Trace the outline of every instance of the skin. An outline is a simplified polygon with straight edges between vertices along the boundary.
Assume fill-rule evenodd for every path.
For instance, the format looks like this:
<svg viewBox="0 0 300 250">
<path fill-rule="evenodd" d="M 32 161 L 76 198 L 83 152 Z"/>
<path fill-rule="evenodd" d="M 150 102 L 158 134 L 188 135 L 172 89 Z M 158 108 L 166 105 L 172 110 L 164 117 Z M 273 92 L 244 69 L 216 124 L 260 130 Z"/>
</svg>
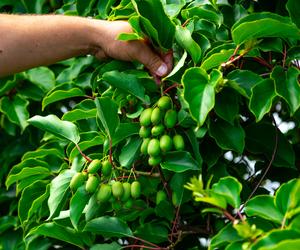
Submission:
<svg viewBox="0 0 300 250">
<path fill-rule="evenodd" d="M 115 40 L 120 33 L 129 32 L 133 32 L 127 21 L 106 21 L 72 16 L 54 15 L 14 15 L 0 14 L 0 28 L 1 32 L 0 47 L 0 77 L 23 71 L 38 66 L 47 65 L 76 56 L 91 54 L 101 60 L 108 58 L 112 58 L 127 61 L 138 61 L 145 65 L 153 76 L 158 77 L 166 75 L 172 69 L 172 54 L 168 53 L 164 55 L 154 51 L 148 43 L 143 40 L 129 41 L 128 42 Z"/>
</svg>

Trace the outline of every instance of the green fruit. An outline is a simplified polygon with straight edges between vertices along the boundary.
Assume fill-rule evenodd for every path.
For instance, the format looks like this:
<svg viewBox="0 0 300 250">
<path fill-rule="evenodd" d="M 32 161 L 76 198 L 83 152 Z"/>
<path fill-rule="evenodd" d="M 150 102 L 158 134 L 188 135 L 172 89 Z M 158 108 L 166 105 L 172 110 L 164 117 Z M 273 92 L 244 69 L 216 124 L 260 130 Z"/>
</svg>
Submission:
<svg viewBox="0 0 300 250">
<path fill-rule="evenodd" d="M 99 181 L 97 177 L 92 175 L 91 177 L 90 175 L 86 183 L 85 188 L 88 193 L 94 193 L 97 189 L 97 188 L 99 185 Z"/>
<path fill-rule="evenodd" d="M 97 159 L 95 160 L 93 160 L 89 165 L 87 169 L 88 173 L 93 174 L 95 174 L 101 167 L 101 161 Z"/>
<path fill-rule="evenodd" d="M 166 110 L 170 109 L 172 105 L 172 101 L 170 97 L 166 96 L 163 96 L 158 100 L 157 105 L 158 107 L 164 110 Z"/>
<path fill-rule="evenodd" d="M 141 153 L 145 155 L 147 154 L 147 151 L 148 145 L 151 139 L 149 138 L 147 138 L 143 140 L 141 147 Z"/>
<path fill-rule="evenodd" d="M 87 174 L 85 173 L 83 173 L 79 172 L 81 173 L 76 173 L 72 178 L 70 183 L 70 187 L 72 190 L 76 190 L 81 186 L 83 185 L 86 180 L 87 176 Z"/>
<path fill-rule="evenodd" d="M 162 111 L 157 107 L 158 108 L 154 108 L 151 115 L 151 120 L 152 124 L 156 125 L 156 124 L 160 123 L 161 120 L 163 115 Z"/>
<path fill-rule="evenodd" d="M 176 206 L 180 205 L 180 201 L 179 201 L 177 196 L 175 192 L 173 192 L 172 195 L 172 203 L 175 207 Z"/>
<path fill-rule="evenodd" d="M 171 137 L 168 135 L 163 135 L 160 139 L 160 148 L 162 152 L 166 152 L 171 150 L 173 145 Z"/>
<path fill-rule="evenodd" d="M 155 138 L 154 138 L 152 139 L 151 139 L 148 145 L 147 149 L 147 153 L 151 156 L 157 156 L 161 153 L 160 152 L 159 140 Z"/>
<path fill-rule="evenodd" d="M 128 209 L 132 208 L 133 204 L 133 200 L 131 198 L 129 199 L 124 203 L 124 207 Z"/>
<path fill-rule="evenodd" d="M 167 200 L 167 196 L 165 192 L 163 190 L 159 190 L 156 195 L 156 204 L 158 205 L 161 201 L 166 200 Z"/>
<path fill-rule="evenodd" d="M 142 126 L 139 131 L 139 133 L 140 137 L 145 138 L 149 137 L 151 133 L 151 128 L 149 127 Z"/>
<path fill-rule="evenodd" d="M 173 139 L 173 143 L 176 150 L 180 151 L 184 149 L 185 148 L 185 144 L 182 136 L 178 134 L 174 136 Z"/>
<path fill-rule="evenodd" d="M 164 118 L 164 123 L 167 129 L 168 128 L 172 128 L 176 125 L 177 121 L 177 112 L 174 110 L 171 109 L 167 111 Z"/>
<path fill-rule="evenodd" d="M 138 181 L 134 181 L 131 185 L 131 197 L 135 199 L 139 198 L 141 194 L 141 186 L 139 182 Z"/>
<path fill-rule="evenodd" d="M 140 124 L 143 126 L 149 126 L 151 123 L 151 118 L 152 110 L 154 109 L 150 108 L 146 108 L 148 109 L 143 110 L 140 116 Z"/>
<path fill-rule="evenodd" d="M 157 157 L 150 156 L 148 160 L 148 164 L 151 166 L 155 166 L 161 163 L 162 159 L 160 156 L 155 156 Z"/>
<path fill-rule="evenodd" d="M 107 184 L 102 184 L 99 189 L 97 195 L 97 200 L 101 202 L 105 202 L 109 201 L 109 200 L 111 197 L 112 189 L 111 191 L 111 186 Z"/>
<path fill-rule="evenodd" d="M 122 196 L 121 201 L 125 202 L 126 201 L 130 198 L 131 194 L 131 184 L 127 182 L 123 183 L 123 189 L 124 191 Z"/>
<path fill-rule="evenodd" d="M 115 198 L 119 198 L 123 195 L 124 191 L 122 183 L 118 181 L 114 182 L 112 184 L 112 193 Z"/>
<path fill-rule="evenodd" d="M 108 177 L 111 175 L 112 171 L 112 166 L 109 160 L 106 160 L 102 162 L 102 172 L 103 176 Z"/>
<path fill-rule="evenodd" d="M 164 126 L 161 124 L 157 125 L 156 124 L 153 128 L 152 126 L 151 133 L 153 136 L 158 136 L 162 134 L 165 130 Z"/>
</svg>

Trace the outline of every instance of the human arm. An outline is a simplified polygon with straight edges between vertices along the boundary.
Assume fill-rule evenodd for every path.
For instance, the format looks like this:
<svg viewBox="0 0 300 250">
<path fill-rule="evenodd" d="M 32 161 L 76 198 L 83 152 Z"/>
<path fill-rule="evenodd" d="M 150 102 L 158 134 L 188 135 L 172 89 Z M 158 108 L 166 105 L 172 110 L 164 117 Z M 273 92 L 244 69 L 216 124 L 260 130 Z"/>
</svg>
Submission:
<svg viewBox="0 0 300 250">
<path fill-rule="evenodd" d="M 95 55 L 99 59 L 103 59 L 108 57 L 128 61 L 136 60 L 144 64 L 153 75 L 164 76 L 171 68 L 171 56 L 169 55 L 162 57 L 155 53 L 146 42 L 138 40 L 126 42 L 115 40 L 119 33 L 126 32 L 132 32 L 130 25 L 124 21 L 106 21 L 72 16 L 54 15 L 16 15 L 0 14 L 0 30 L 1 34 L 0 43 L 0 77 L 19 72 L 31 68 L 43 65 L 47 65 L 76 56 L 91 54 Z"/>
</svg>

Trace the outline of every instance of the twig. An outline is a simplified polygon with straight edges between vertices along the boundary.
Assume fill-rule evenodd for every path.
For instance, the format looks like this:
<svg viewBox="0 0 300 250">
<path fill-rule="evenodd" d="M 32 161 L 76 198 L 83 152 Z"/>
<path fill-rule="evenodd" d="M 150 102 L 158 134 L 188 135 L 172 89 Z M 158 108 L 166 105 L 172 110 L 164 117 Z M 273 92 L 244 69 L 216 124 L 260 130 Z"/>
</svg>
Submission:
<svg viewBox="0 0 300 250">
<path fill-rule="evenodd" d="M 271 65 L 262 58 L 258 57 L 253 57 L 253 59 L 262 65 L 266 66 L 267 68 L 272 69 L 273 68 L 272 65 Z"/>
<path fill-rule="evenodd" d="M 176 212 L 175 219 L 174 219 L 171 233 L 171 237 L 170 241 L 173 242 L 173 237 L 175 233 L 175 229 L 177 232 L 177 226 L 179 218 L 179 216 L 180 206 L 178 206 L 176 210 Z"/>
<path fill-rule="evenodd" d="M 92 159 L 90 158 L 82 152 L 78 144 L 75 144 L 77 149 L 78 149 L 79 152 L 89 163 L 92 162 Z"/>
<path fill-rule="evenodd" d="M 176 87 L 182 86 L 180 85 L 182 84 L 175 83 L 174 84 L 170 86 L 165 90 L 164 89 L 163 94 L 166 94 L 167 93 L 172 89 Z"/>
<path fill-rule="evenodd" d="M 172 198 L 172 194 L 170 189 L 169 189 L 167 184 L 169 183 L 167 182 L 160 167 L 158 165 L 158 169 L 160 176 L 162 182 L 165 190 L 166 190 L 168 197 L 171 201 Z"/>
<path fill-rule="evenodd" d="M 282 67 L 285 67 L 286 60 L 287 54 L 286 45 L 284 45 L 283 58 Z"/>
<path fill-rule="evenodd" d="M 160 173 L 145 172 L 141 171 L 134 170 L 134 174 L 137 175 L 147 176 L 155 178 L 160 178 Z M 131 171 L 132 170 L 128 170 L 123 168 L 116 168 L 120 171 L 126 173 L 130 173 Z"/>
</svg>

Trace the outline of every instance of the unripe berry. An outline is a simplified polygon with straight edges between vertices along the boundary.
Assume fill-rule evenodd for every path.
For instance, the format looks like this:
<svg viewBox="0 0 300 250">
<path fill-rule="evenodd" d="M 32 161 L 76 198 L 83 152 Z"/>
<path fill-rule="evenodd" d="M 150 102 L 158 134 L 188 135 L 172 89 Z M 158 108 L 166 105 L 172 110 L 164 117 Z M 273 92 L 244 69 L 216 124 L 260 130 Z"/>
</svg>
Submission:
<svg viewBox="0 0 300 250">
<path fill-rule="evenodd" d="M 87 174 L 85 173 L 83 173 L 79 172 L 81 173 L 76 173 L 72 178 L 70 183 L 70 187 L 72 190 L 76 190 L 81 186 L 83 185 L 87 178 Z"/>
<path fill-rule="evenodd" d="M 99 185 L 99 181 L 97 177 L 92 175 L 91 177 L 90 175 L 86 183 L 85 188 L 88 193 L 94 193 L 97 189 Z"/>
<path fill-rule="evenodd" d="M 163 96 L 158 100 L 157 105 L 158 107 L 164 110 L 166 110 L 170 109 L 172 105 L 172 101 L 170 97 L 166 96 Z"/>
<path fill-rule="evenodd" d="M 102 184 L 99 189 L 97 195 L 97 200 L 101 202 L 107 202 L 111 197 L 111 186 L 107 184 Z"/>
<path fill-rule="evenodd" d="M 130 198 L 131 194 L 131 184 L 127 182 L 123 183 L 123 189 L 124 191 L 122 196 L 121 201 L 125 202 L 126 201 Z"/>
<path fill-rule="evenodd" d="M 141 193 L 141 186 L 139 182 L 138 181 L 134 181 L 131 185 L 131 194 L 132 198 L 134 198 L 135 199 L 140 197 Z"/>
<path fill-rule="evenodd" d="M 182 136 L 178 134 L 176 134 L 173 138 L 173 143 L 176 150 L 180 151 L 184 149 L 185 148 L 185 144 Z"/>
<path fill-rule="evenodd" d="M 152 108 L 148 108 L 144 110 L 143 110 L 140 116 L 140 124 L 143 126 L 149 126 L 151 124 L 151 120 Z"/>
<path fill-rule="evenodd" d="M 161 119 L 162 119 L 162 115 L 163 115 L 161 110 L 157 107 L 153 109 L 151 116 L 151 121 L 153 125 L 155 125 L 159 123 L 160 123 Z"/>
<path fill-rule="evenodd" d="M 102 162 L 102 172 L 103 176 L 108 177 L 111 175 L 112 170 L 112 166 L 109 160 L 106 160 Z"/>
<path fill-rule="evenodd" d="M 151 128 L 149 127 L 142 126 L 139 131 L 139 133 L 140 137 L 145 138 L 149 137 L 151 134 Z"/>
<path fill-rule="evenodd" d="M 141 148 L 141 153 L 145 155 L 147 154 L 147 151 L 148 145 L 151 139 L 149 138 L 145 138 L 142 143 Z"/>
<path fill-rule="evenodd" d="M 147 153 L 151 156 L 157 156 L 161 153 L 160 152 L 159 140 L 154 138 L 155 139 L 151 139 L 148 145 L 147 149 Z"/>
<path fill-rule="evenodd" d="M 163 190 L 159 190 L 156 195 L 156 203 L 157 205 L 162 201 L 167 199 L 167 195 L 166 194 Z"/>
<path fill-rule="evenodd" d="M 164 134 L 165 129 L 163 125 L 161 124 L 157 124 L 159 125 L 155 125 L 153 128 L 152 126 L 151 133 L 153 136 L 158 136 L 162 134 L 163 132 Z"/>
<path fill-rule="evenodd" d="M 87 169 L 88 173 L 93 174 L 95 174 L 101 167 L 101 161 L 97 159 L 95 160 L 93 160 L 89 165 Z"/>
<path fill-rule="evenodd" d="M 123 195 L 124 191 L 122 183 L 118 181 L 114 182 L 112 184 L 112 193 L 115 198 L 119 198 Z"/>
<path fill-rule="evenodd" d="M 167 111 L 164 118 L 164 123 L 167 129 L 168 128 L 172 128 L 176 125 L 177 121 L 177 112 L 174 110 L 171 109 Z"/>
<path fill-rule="evenodd" d="M 163 135 L 160 139 L 160 148 L 162 152 L 166 152 L 171 150 L 172 149 L 172 145 L 173 145 L 171 137 L 168 135 Z"/>
<path fill-rule="evenodd" d="M 157 157 L 150 156 L 148 160 L 148 164 L 151 166 L 155 166 L 161 163 L 162 159 L 160 156 L 155 156 Z"/>
</svg>

